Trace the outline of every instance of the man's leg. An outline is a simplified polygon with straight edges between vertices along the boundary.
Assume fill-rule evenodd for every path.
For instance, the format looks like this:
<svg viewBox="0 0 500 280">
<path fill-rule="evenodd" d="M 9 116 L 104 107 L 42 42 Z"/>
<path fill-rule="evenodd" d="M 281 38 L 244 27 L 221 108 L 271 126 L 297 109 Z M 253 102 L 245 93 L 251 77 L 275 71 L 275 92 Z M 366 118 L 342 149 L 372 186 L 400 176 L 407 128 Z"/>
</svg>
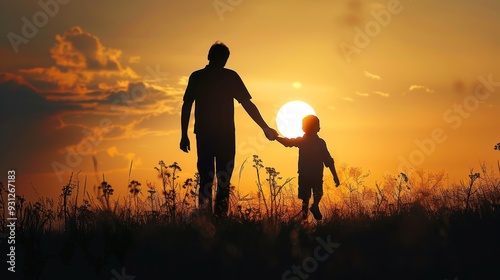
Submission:
<svg viewBox="0 0 500 280">
<path fill-rule="evenodd" d="M 214 174 L 214 156 L 212 144 L 209 138 L 197 135 L 197 155 L 198 157 L 197 166 L 200 177 L 199 202 L 199 209 L 206 209 L 209 214 L 213 213 L 212 212 L 212 190 Z"/>
<path fill-rule="evenodd" d="M 219 141 L 220 145 L 216 157 L 217 190 L 215 201 L 214 212 L 214 216 L 217 218 L 226 217 L 228 213 L 229 205 L 230 186 L 230 182 L 234 168 L 235 146 L 235 142 L 234 138 L 224 139 L 227 141 Z"/>
</svg>

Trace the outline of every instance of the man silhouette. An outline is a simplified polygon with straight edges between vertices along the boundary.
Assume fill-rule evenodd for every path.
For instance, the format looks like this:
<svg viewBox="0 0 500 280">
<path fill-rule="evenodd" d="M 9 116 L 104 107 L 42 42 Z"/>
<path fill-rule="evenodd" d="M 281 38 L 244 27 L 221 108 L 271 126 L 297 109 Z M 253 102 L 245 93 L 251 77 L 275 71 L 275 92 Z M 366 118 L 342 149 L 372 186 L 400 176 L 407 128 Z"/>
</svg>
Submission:
<svg viewBox="0 0 500 280">
<path fill-rule="evenodd" d="M 200 209 L 206 209 L 211 215 L 212 211 L 212 186 L 215 172 L 217 180 L 217 191 L 214 206 L 214 215 L 215 219 L 227 216 L 229 197 L 229 185 L 234 167 L 235 147 L 234 98 L 238 101 L 255 123 L 259 125 L 269 140 L 274 140 L 278 133 L 267 125 L 255 104 L 251 100 L 251 96 L 236 71 L 224 68 L 230 53 L 228 47 L 219 41 L 211 46 L 208 55 L 209 64 L 204 68 L 196 71 L 191 74 L 184 96 L 181 117 L 181 123 L 182 135 L 180 143 L 180 149 L 188 153 L 190 149 L 190 142 L 187 132 L 193 102 L 195 102 L 195 116 L 194 132 L 196 136 L 197 155 L 198 157 L 197 166 L 200 177 L 199 204 Z"/>
</svg>

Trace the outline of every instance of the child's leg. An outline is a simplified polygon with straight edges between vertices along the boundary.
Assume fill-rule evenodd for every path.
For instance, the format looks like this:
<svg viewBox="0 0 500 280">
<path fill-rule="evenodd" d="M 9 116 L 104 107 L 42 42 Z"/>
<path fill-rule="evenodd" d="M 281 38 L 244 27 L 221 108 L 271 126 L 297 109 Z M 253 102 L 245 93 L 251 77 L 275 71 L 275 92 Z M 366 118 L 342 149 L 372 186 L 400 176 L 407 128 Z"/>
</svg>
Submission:
<svg viewBox="0 0 500 280">
<path fill-rule="evenodd" d="M 318 186 L 313 188 L 313 206 L 319 206 L 319 203 L 323 195 L 323 189 L 322 184 Z"/>
<path fill-rule="evenodd" d="M 322 215 L 319 209 L 319 203 L 323 194 L 322 188 L 322 184 L 318 185 L 320 186 L 316 185 L 314 186 L 318 186 L 313 188 L 313 203 L 310 209 L 313 214 L 314 218 L 318 220 L 322 219 Z"/>
<path fill-rule="evenodd" d="M 319 206 L 319 203 L 322 197 L 322 194 L 318 194 L 315 192 L 314 191 L 313 197 L 313 201 L 312 206 Z"/>
<path fill-rule="evenodd" d="M 308 212 L 309 201 L 311 196 L 311 189 L 309 186 L 308 181 L 299 175 L 298 198 L 302 200 L 302 218 L 305 219 L 307 218 Z"/>
<path fill-rule="evenodd" d="M 303 199 L 302 204 L 302 216 L 305 220 L 307 217 L 307 216 L 309 209 L 309 199 Z"/>
</svg>

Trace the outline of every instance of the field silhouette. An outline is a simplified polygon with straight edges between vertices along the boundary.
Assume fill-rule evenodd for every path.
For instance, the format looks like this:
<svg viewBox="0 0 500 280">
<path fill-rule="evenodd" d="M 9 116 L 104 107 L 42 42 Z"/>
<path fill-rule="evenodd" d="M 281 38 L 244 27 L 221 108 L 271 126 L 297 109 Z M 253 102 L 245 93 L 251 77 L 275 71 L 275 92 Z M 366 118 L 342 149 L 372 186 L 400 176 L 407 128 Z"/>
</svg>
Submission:
<svg viewBox="0 0 500 280">
<path fill-rule="evenodd" d="M 368 279 L 494 279 L 500 276 L 500 238 L 500 166 L 493 168 L 482 165 L 479 172 L 470 171 L 459 183 L 447 184 L 445 172 L 432 173 L 422 170 L 385 176 L 383 180 L 372 185 L 365 183 L 370 175 L 361 168 L 340 164 L 338 170 L 342 186 L 335 188 L 332 182 L 325 182 L 324 197 L 320 206 L 324 218 L 319 222 L 310 217 L 302 221 L 295 178 L 283 178 L 275 168 L 265 166 L 263 160 L 255 156 L 240 167 L 239 172 L 254 172 L 257 183 L 252 193 L 242 194 L 238 185 L 230 188 L 230 212 L 227 220 L 218 224 L 197 210 L 199 177 L 181 178 L 177 175 L 181 168 L 177 162 L 167 165 L 161 160 L 155 168 L 162 184 L 158 186 L 129 179 L 129 186 L 117 186 L 103 180 L 100 186 L 87 187 L 86 178 L 73 173 L 57 199 L 38 197 L 38 201 L 26 201 L 18 195 L 16 199 L 17 222 L 16 237 L 16 274 L 2 270 L 2 279 Z M 7 232 L 5 214 L 6 187 L 2 184 L 2 236 Z M 119 199 L 113 192 L 119 188 L 127 188 L 129 196 Z M 2 253 L 7 251 L 7 242 L 1 242 Z"/>
</svg>

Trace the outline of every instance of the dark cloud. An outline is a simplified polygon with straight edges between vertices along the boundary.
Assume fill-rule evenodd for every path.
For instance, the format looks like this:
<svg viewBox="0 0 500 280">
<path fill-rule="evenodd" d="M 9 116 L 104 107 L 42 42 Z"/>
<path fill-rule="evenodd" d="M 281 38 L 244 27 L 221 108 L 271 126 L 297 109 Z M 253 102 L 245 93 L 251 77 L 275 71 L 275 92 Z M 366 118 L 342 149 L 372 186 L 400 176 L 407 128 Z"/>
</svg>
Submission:
<svg viewBox="0 0 500 280">
<path fill-rule="evenodd" d="M 27 173 L 31 165 L 37 161 L 37 171 L 50 170 L 50 161 L 60 156 L 57 151 L 62 147 L 78 141 L 82 136 L 80 126 L 63 126 L 58 115 L 61 111 L 77 109 L 77 106 L 50 101 L 41 96 L 32 86 L 24 81 L 21 77 L 5 73 L 0 73 L 0 130 L 0 153 L 3 159 L 1 165 L 2 171 L 11 168 L 21 168 Z"/>
<path fill-rule="evenodd" d="M 50 115 L 60 110 L 69 109 L 77 109 L 77 107 L 73 105 L 69 105 L 58 102 L 49 101 L 37 93 L 35 88 L 24 80 L 22 77 L 7 73 L 0 73 L 0 119 L 5 120 L 24 118 L 40 117 Z"/>
</svg>

